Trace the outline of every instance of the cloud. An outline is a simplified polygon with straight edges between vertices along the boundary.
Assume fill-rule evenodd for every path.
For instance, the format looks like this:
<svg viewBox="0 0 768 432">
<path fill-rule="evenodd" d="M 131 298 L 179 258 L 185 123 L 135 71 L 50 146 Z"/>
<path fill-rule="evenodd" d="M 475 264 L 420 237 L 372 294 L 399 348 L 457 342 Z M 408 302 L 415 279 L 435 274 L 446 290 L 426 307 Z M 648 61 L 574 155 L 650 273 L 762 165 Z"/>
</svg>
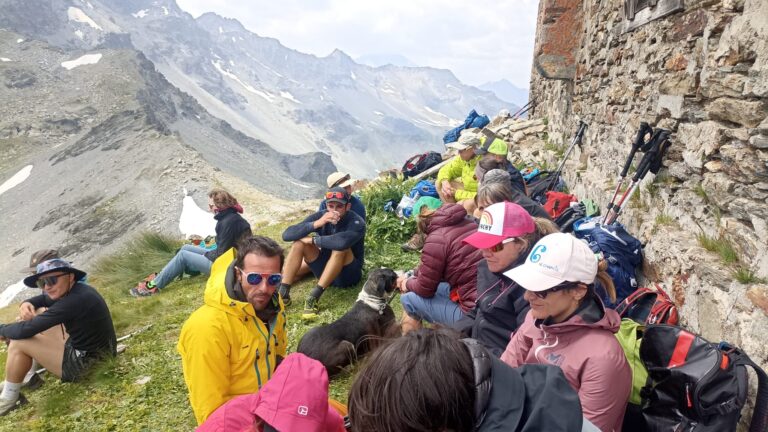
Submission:
<svg viewBox="0 0 768 432">
<path fill-rule="evenodd" d="M 210 11 L 239 20 L 250 30 L 262 36 L 274 37 L 286 46 L 303 52 L 324 56 L 339 48 L 354 58 L 368 54 L 399 54 L 419 65 L 450 69 L 465 83 L 476 85 L 505 78 L 520 87 L 528 87 L 531 68 L 538 0 L 518 0 L 503 2 L 484 0 L 469 2 L 457 0 L 392 0 L 386 1 L 332 0 L 283 0 L 279 2 L 256 2 L 240 0 L 177 0 L 180 6 L 194 16 Z"/>
</svg>

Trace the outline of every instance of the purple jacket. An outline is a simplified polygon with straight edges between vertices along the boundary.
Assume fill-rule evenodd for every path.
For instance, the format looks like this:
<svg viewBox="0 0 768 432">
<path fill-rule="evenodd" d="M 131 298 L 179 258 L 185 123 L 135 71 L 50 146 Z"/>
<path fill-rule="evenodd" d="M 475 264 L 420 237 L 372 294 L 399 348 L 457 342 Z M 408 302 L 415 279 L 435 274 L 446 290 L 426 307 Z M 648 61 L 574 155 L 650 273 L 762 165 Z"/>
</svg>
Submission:
<svg viewBox="0 0 768 432">
<path fill-rule="evenodd" d="M 466 237 L 477 230 L 477 225 L 471 220 L 467 218 L 466 210 L 460 204 L 445 204 L 434 213 L 428 226 L 420 263 L 415 276 L 407 281 L 407 289 L 422 297 L 429 298 L 433 297 L 440 282 L 448 282 L 451 287 L 451 300 L 458 303 L 464 313 L 470 311 L 474 308 L 477 295 L 476 287 L 477 265 L 482 258 L 481 251 L 461 241 Z"/>
<path fill-rule="evenodd" d="M 578 392 L 584 416 L 604 432 L 621 431 L 622 422 L 631 388 L 631 371 L 622 348 L 615 336 L 620 326 L 620 317 L 614 310 L 606 309 L 598 298 L 591 296 L 591 301 L 587 300 L 572 317 L 562 323 L 547 325 L 541 320 L 534 320 L 529 312 L 523 325 L 516 331 L 500 359 L 514 368 L 523 364 L 549 364 L 559 366 L 570 384 Z"/>
</svg>

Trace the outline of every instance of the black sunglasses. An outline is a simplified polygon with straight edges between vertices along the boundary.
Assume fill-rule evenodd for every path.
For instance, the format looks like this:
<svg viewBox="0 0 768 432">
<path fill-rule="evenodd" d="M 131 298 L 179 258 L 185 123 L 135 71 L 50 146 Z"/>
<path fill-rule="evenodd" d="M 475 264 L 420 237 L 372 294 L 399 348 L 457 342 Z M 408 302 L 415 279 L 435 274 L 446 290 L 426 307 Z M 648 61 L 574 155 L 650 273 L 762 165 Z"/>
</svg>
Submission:
<svg viewBox="0 0 768 432">
<path fill-rule="evenodd" d="M 565 281 L 549 289 L 542 291 L 533 291 L 534 295 L 541 299 L 546 299 L 549 294 L 561 291 L 575 288 L 579 286 L 580 282 Z"/>
</svg>

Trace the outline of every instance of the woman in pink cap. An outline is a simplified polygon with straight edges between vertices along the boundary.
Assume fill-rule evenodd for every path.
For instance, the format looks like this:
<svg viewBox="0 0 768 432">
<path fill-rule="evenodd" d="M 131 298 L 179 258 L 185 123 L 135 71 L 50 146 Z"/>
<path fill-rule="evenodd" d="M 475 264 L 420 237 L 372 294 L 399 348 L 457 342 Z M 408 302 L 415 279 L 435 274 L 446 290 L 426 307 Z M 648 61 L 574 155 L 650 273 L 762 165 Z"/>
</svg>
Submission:
<svg viewBox="0 0 768 432">
<path fill-rule="evenodd" d="M 523 265 L 504 273 L 526 290 L 524 296 L 530 305 L 530 310 L 523 324 L 514 335 L 500 359 L 514 368 L 524 364 L 546 364 L 559 366 L 572 387 L 578 392 L 584 416 L 604 432 L 620 431 L 624 414 L 631 388 L 631 372 L 623 351 L 615 336 L 620 326 L 620 317 L 614 310 L 606 309 L 595 290 L 598 284 L 614 299 L 615 289 L 606 269 L 607 265 L 604 260 L 599 265 L 596 256 L 586 243 L 568 234 L 558 233 L 546 236 L 536 244 Z"/>
<path fill-rule="evenodd" d="M 325 367 L 319 362 L 299 353 L 293 353 L 283 360 L 273 376 L 257 393 L 234 398 L 217 409 L 203 424 L 198 427 L 197 432 L 289 432 L 293 431 L 310 432 L 345 432 L 344 421 L 340 414 L 328 403 L 328 377 Z"/>
</svg>

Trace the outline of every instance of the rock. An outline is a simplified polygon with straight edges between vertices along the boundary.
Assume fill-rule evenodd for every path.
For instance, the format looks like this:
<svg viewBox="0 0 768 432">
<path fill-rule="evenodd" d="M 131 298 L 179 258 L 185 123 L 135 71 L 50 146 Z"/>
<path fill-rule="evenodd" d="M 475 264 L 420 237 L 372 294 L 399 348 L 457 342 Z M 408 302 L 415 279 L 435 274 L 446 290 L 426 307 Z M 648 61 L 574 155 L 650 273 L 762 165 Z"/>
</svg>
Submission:
<svg viewBox="0 0 768 432">
<path fill-rule="evenodd" d="M 757 126 L 768 114 L 762 102 L 758 101 L 751 101 L 735 99 L 726 97 L 715 100 L 707 105 L 707 111 L 711 119 L 723 120 L 753 128 Z"/>
<path fill-rule="evenodd" d="M 709 171 L 712 172 L 720 172 L 722 169 L 722 164 L 720 161 L 714 160 L 716 161 L 711 161 L 704 164 L 704 168 Z"/>
<path fill-rule="evenodd" d="M 688 65 L 688 60 L 684 54 L 680 53 L 675 53 L 671 58 L 666 61 L 665 67 L 667 70 L 674 71 L 680 71 L 685 70 Z"/>
<path fill-rule="evenodd" d="M 749 140 L 749 144 L 753 147 L 760 149 L 768 149 L 768 137 L 767 137 L 763 135 L 758 135 L 751 137 Z"/>
<path fill-rule="evenodd" d="M 521 131 L 516 131 L 510 140 L 514 143 L 516 143 L 520 141 L 525 137 L 525 133 Z"/>
<path fill-rule="evenodd" d="M 668 111 L 670 115 L 674 118 L 680 118 L 682 115 L 683 100 L 684 102 L 683 96 L 663 94 L 659 94 L 656 110 L 657 113 L 663 113 L 664 110 Z"/>
<path fill-rule="evenodd" d="M 768 315 L 768 286 L 763 284 L 753 286 L 747 290 L 746 295 L 750 302 L 763 311 L 764 314 Z"/>
<path fill-rule="evenodd" d="M 702 95 L 708 98 L 716 98 L 724 96 L 737 98 L 741 98 L 747 78 L 743 75 L 730 73 L 717 73 L 703 80 L 700 87 Z"/>
</svg>

